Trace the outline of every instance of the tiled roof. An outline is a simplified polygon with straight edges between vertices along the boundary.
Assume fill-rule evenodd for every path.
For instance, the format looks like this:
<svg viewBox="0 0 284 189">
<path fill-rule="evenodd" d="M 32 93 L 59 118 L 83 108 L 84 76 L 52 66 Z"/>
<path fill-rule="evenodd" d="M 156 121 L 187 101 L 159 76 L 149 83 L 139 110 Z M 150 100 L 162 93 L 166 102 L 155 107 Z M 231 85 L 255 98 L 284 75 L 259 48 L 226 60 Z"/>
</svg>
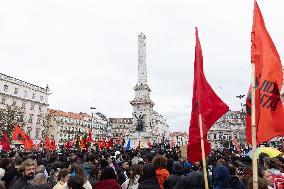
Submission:
<svg viewBox="0 0 284 189">
<path fill-rule="evenodd" d="M 64 112 L 59 110 L 49 109 L 48 110 L 48 114 L 52 116 L 58 116 L 67 117 L 69 118 L 82 120 L 83 119 L 82 116 L 76 113 L 70 112 Z"/>
</svg>

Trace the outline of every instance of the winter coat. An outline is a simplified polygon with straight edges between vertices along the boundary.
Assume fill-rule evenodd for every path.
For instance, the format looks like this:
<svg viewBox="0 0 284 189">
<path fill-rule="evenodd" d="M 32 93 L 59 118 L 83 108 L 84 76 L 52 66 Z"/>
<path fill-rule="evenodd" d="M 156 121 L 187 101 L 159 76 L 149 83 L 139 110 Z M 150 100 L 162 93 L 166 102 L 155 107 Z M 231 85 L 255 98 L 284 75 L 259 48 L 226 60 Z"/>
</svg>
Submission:
<svg viewBox="0 0 284 189">
<path fill-rule="evenodd" d="M 145 180 L 140 183 L 139 184 L 138 189 L 161 189 L 159 184 L 156 178 L 154 177 L 151 178 L 146 180 Z"/>
<path fill-rule="evenodd" d="M 213 189 L 231 189 L 231 178 L 229 170 L 226 166 L 221 165 L 217 165 L 213 170 Z"/>
<path fill-rule="evenodd" d="M 186 189 L 188 188 L 193 189 L 204 189 L 205 187 L 203 174 L 201 172 L 197 171 L 193 172 L 192 172 L 187 175 L 188 176 L 183 177 L 184 181 L 183 184 L 183 188 Z"/>
<path fill-rule="evenodd" d="M 23 176 L 21 176 L 14 178 L 14 179 L 11 183 L 8 189 L 36 189 L 36 187 L 29 183 Z"/>
<path fill-rule="evenodd" d="M 108 180 L 103 180 L 96 183 L 93 188 L 96 189 L 122 189 L 120 185 L 119 184 L 116 179 L 106 179 Z"/>
<path fill-rule="evenodd" d="M 245 189 L 245 187 L 244 183 L 241 182 L 239 178 L 235 175 L 231 175 L 231 188 L 234 189 Z"/>
<path fill-rule="evenodd" d="M 183 182 L 184 176 L 180 175 L 173 174 L 175 175 L 171 175 L 165 180 L 164 185 L 164 189 L 178 189 L 177 186 L 178 185 L 183 185 Z M 180 183 L 182 184 L 179 184 Z"/>
<path fill-rule="evenodd" d="M 156 173 L 154 168 L 152 164 L 150 163 L 148 163 L 143 166 L 143 173 L 139 180 L 139 184 L 138 189 L 161 189 L 158 181 L 156 177 Z"/>
<path fill-rule="evenodd" d="M 127 175 L 126 171 L 123 169 L 122 168 L 121 172 L 118 173 L 118 181 L 121 186 L 126 180 L 128 178 Z"/>
</svg>

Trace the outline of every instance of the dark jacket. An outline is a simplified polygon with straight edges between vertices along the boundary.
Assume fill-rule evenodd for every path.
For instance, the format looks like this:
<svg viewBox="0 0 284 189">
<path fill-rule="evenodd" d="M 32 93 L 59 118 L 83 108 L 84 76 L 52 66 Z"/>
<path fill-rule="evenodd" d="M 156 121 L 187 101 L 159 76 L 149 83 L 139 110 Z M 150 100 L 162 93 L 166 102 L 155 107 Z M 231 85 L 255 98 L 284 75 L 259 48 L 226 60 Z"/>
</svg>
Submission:
<svg viewBox="0 0 284 189">
<path fill-rule="evenodd" d="M 168 177 L 165 181 L 164 184 L 164 188 L 167 189 L 177 189 L 181 188 L 182 189 L 183 183 L 183 178 L 184 170 L 183 166 L 180 162 L 176 162 L 172 167 L 172 172 L 173 174 Z"/>
<path fill-rule="evenodd" d="M 14 179 L 11 183 L 8 189 L 36 189 L 36 187 L 31 184 L 22 176 L 19 176 L 15 178 Z"/>
<path fill-rule="evenodd" d="M 127 173 L 123 168 L 118 174 L 118 181 L 121 186 L 126 180 L 127 179 L 126 174 Z"/>
<path fill-rule="evenodd" d="M 143 173 L 139 180 L 139 184 L 138 189 L 160 189 L 160 186 L 156 177 L 155 169 L 151 163 L 148 163 L 143 166 Z"/>
<path fill-rule="evenodd" d="M 20 176 L 20 174 L 16 168 L 13 168 L 11 169 L 6 172 L 5 173 L 1 180 L 5 182 L 5 186 L 7 189 L 12 181 L 13 181 L 14 177 L 19 176 Z"/>
<path fill-rule="evenodd" d="M 117 181 L 116 179 L 106 179 L 108 180 L 103 180 L 96 183 L 93 187 L 95 189 L 121 189 L 121 187 Z"/>
<path fill-rule="evenodd" d="M 184 177 L 184 183 L 183 188 L 186 189 L 188 188 L 193 189 L 204 189 L 205 187 L 204 178 L 202 173 L 198 171 L 195 171 L 188 174 L 188 175 Z"/>
<path fill-rule="evenodd" d="M 231 178 L 229 170 L 226 166 L 221 165 L 217 165 L 213 170 L 213 189 L 231 189 Z"/>
<path fill-rule="evenodd" d="M 242 183 L 236 175 L 231 175 L 231 188 L 234 189 L 245 189 L 245 187 L 244 183 Z"/>
</svg>

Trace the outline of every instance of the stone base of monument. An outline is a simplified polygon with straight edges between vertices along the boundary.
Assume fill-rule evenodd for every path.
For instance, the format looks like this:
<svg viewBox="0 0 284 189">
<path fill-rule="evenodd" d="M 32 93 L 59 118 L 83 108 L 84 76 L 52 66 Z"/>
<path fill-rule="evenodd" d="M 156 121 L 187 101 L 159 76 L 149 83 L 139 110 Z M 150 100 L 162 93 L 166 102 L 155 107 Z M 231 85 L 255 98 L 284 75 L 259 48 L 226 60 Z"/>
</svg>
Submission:
<svg viewBox="0 0 284 189">
<path fill-rule="evenodd" d="M 130 133 L 127 137 L 129 140 L 130 138 L 130 144 L 131 148 L 135 148 L 134 149 L 138 147 L 140 142 L 140 147 L 142 148 L 146 148 L 150 147 L 148 145 L 149 142 L 152 143 L 155 141 L 156 141 L 156 136 L 153 136 L 153 134 L 149 132 L 132 132 L 134 133 Z"/>
</svg>

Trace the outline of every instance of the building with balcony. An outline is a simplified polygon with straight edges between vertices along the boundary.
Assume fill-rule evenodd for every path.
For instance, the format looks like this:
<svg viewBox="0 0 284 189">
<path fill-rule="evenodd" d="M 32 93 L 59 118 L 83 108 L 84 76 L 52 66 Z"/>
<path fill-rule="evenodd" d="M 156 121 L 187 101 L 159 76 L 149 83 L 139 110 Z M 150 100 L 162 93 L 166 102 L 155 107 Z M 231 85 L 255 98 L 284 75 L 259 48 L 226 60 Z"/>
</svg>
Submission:
<svg viewBox="0 0 284 189">
<path fill-rule="evenodd" d="M 93 140 L 102 140 L 103 137 L 107 137 L 105 132 L 107 125 L 107 120 L 104 120 L 99 116 L 100 112 L 92 115 L 88 115 L 87 113 L 81 113 L 65 112 L 58 110 L 49 109 L 48 114 L 49 118 L 49 122 L 46 128 L 46 132 L 50 139 L 54 139 L 56 143 L 61 145 L 71 140 L 76 140 L 77 136 L 81 138 L 84 136 L 88 136 L 89 130 L 91 130 Z"/>
<path fill-rule="evenodd" d="M 182 145 L 187 145 L 188 141 L 188 133 L 186 132 L 171 132 L 169 135 L 169 139 L 170 143 L 174 144 L 175 145 L 181 146 Z"/>
<path fill-rule="evenodd" d="M 111 129 L 113 134 L 113 138 L 115 143 L 121 143 L 124 139 L 125 141 L 126 136 L 129 134 L 131 126 L 132 126 L 132 118 L 109 118 L 109 125 Z"/>
<path fill-rule="evenodd" d="M 23 122 L 24 124 L 20 126 L 31 138 L 35 143 L 39 143 L 42 138 L 42 133 L 44 129 L 44 119 L 47 113 L 48 102 L 48 98 L 50 91 L 48 85 L 44 88 L 24 81 L 4 74 L 0 73 L 0 111 L 5 109 L 8 106 L 14 106 L 19 107 L 24 111 Z"/>
<path fill-rule="evenodd" d="M 239 143 L 240 147 L 244 147 L 247 143 L 246 142 L 246 137 L 245 116 L 245 112 L 243 111 L 229 111 L 218 120 L 211 128 L 208 132 L 208 140 L 211 144 L 211 148 L 213 149 L 220 148 L 227 148 L 234 147 L 233 142 L 233 138 L 237 139 L 238 143 Z"/>
</svg>

